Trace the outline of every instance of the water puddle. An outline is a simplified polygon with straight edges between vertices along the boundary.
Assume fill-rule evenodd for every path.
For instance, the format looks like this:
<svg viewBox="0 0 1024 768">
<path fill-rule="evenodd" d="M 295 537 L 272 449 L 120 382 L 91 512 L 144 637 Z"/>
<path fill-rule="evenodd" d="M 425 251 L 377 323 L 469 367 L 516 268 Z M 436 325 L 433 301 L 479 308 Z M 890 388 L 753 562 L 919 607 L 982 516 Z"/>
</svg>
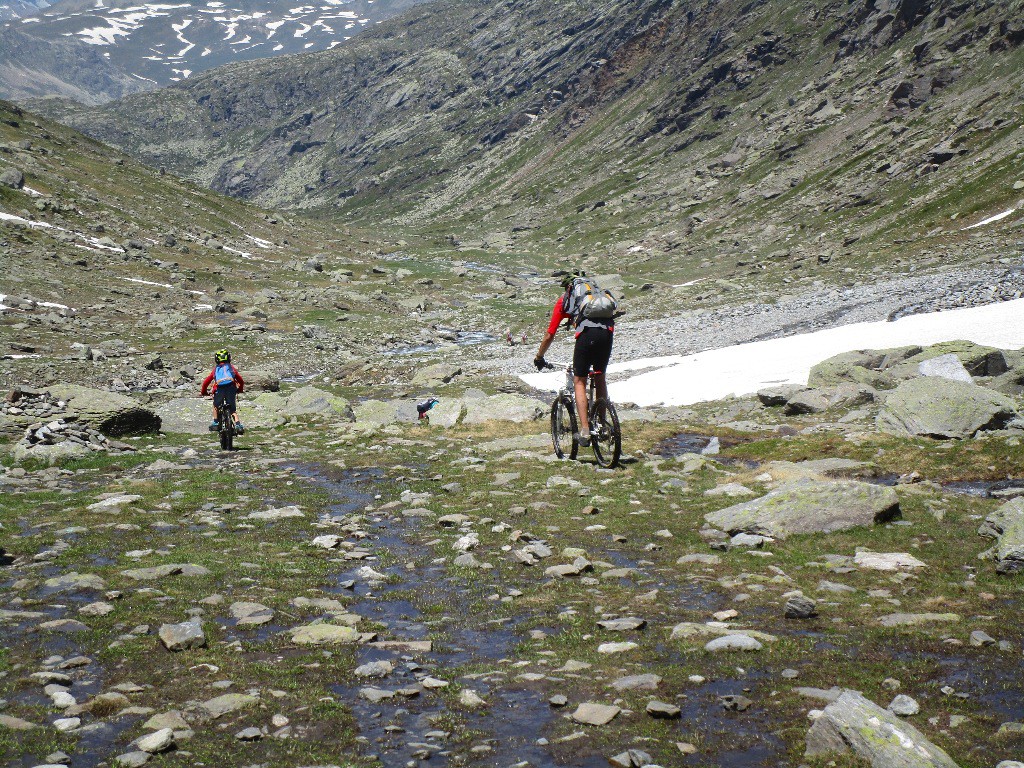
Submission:
<svg viewBox="0 0 1024 768">
<path fill-rule="evenodd" d="M 463 331 L 439 328 L 437 332 L 441 338 L 458 346 L 471 346 L 489 343 L 497 341 L 497 337 L 491 333 L 480 331 Z M 432 342 L 403 346 L 385 350 L 383 354 L 393 356 L 402 356 L 428 353 L 441 349 L 442 344 Z"/>
<path fill-rule="evenodd" d="M 996 481 L 985 480 L 952 482 L 943 484 L 943 489 L 950 492 L 965 495 L 984 498 L 1012 498 L 1019 495 L 1024 495 L 1024 479 L 1008 479 Z"/>
</svg>

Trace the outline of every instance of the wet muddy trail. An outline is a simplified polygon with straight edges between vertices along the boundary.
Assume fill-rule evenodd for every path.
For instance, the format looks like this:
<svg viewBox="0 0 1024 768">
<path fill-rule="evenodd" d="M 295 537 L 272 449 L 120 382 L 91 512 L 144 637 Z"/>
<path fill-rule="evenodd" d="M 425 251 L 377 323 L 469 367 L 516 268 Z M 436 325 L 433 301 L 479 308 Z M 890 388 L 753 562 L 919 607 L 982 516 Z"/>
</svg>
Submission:
<svg viewBox="0 0 1024 768">
<path fill-rule="evenodd" d="M 500 585 L 500 572 L 475 580 L 453 576 L 435 551 L 434 520 L 402 516 L 394 504 L 375 508 L 367 494 L 353 496 L 354 474 L 316 465 L 296 465 L 296 475 L 328 492 L 334 500 L 327 513 L 337 521 L 358 514 L 370 536 L 360 544 L 375 554 L 368 564 L 387 578 L 380 582 L 366 582 L 362 563 L 336 571 L 334 592 L 358 600 L 348 609 L 364 617 L 392 647 L 381 647 L 372 642 L 355 647 L 358 666 L 387 661 L 393 670 L 384 677 L 333 686 L 333 692 L 349 707 L 358 723 L 364 757 L 375 758 L 386 768 L 457 765 L 603 768 L 608 765 L 608 749 L 597 748 L 588 726 L 561 727 L 567 712 L 548 703 L 555 690 L 573 696 L 577 686 L 588 687 L 578 674 L 549 670 L 543 675 L 517 674 L 529 654 L 531 631 L 553 637 L 563 630 L 557 616 L 538 617 L 514 605 L 515 588 Z M 723 697 L 769 695 L 773 673 L 737 667 L 731 675 L 694 684 L 675 700 L 682 710 L 677 737 L 681 742 L 699 732 L 705 735 L 705 746 L 718 745 L 700 755 L 675 755 L 672 765 L 760 768 L 778 765 L 787 748 L 772 732 L 777 717 L 759 705 L 742 714 L 723 707 Z M 695 582 L 672 579 L 641 558 L 610 550 L 593 554 L 631 572 L 621 580 L 660 591 L 664 599 L 684 609 L 706 613 L 724 608 L 727 598 Z M 448 688 L 469 689 L 487 703 L 468 710 Z M 687 664 L 677 647 L 658 642 L 655 651 L 667 663 Z M 432 678 L 448 684 L 444 688 L 421 690 Z M 375 483 L 389 484 L 381 474 L 374 474 Z"/>
</svg>

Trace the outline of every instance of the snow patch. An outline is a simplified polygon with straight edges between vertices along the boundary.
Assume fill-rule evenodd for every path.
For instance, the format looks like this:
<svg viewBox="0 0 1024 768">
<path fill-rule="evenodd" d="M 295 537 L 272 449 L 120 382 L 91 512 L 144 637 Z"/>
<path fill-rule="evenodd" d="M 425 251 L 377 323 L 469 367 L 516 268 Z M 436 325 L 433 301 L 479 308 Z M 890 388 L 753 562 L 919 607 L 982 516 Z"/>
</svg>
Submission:
<svg viewBox="0 0 1024 768">
<path fill-rule="evenodd" d="M 806 384 L 811 367 L 835 354 L 860 349 L 880 349 L 914 344 L 925 345 L 961 339 L 1005 349 L 1024 348 L 1024 298 L 977 307 L 908 316 L 893 322 L 878 321 L 852 324 L 788 337 L 735 345 L 688 355 L 643 359 L 609 365 L 609 375 L 644 368 L 652 369 L 621 381 L 608 383 L 613 400 L 645 406 L 658 405 L 685 405 L 751 394 L 764 387 L 783 383 Z M 562 387 L 564 372 L 522 374 L 523 381 L 539 390 L 556 391 Z"/>
<path fill-rule="evenodd" d="M 991 216 L 975 224 L 962 228 L 961 232 L 985 226 L 989 224 L 997 222 L 1008 217 L 1017 211 L 1016 207 L 992 216 Z"/>
</svg>

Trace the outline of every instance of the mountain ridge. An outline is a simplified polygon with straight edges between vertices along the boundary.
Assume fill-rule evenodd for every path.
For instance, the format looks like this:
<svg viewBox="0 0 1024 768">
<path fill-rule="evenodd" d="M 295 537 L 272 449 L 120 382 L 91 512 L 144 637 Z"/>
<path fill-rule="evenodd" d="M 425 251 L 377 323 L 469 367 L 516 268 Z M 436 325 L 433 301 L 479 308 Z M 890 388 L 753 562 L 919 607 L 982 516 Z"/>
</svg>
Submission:
<svg viewBox="0 0 1024 768">
<path fill-rule="evenodd" d="M 362 30 L 423 0 L 323 0 L 315 4 L 298 5 L 277 0 L 188 0 L 172 3 L 134 3 L 129 0 L 59 0 L 0 26 L 0 97 L 21 100 L 51 96 L 63 97 L 91 105 L 176 82 L 226 63 L 326 49 L 341 45 Z"/>
</svg>

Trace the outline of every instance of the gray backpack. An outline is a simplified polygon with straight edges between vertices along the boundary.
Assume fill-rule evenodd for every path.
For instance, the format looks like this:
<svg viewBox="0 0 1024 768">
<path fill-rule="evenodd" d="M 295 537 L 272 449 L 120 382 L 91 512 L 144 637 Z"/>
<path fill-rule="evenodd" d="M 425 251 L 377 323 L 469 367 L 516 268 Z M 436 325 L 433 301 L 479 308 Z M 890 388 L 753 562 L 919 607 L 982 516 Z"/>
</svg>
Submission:
<svg viewBox="0 0 1024 768">
<path fill-rule="evenodd" d="M 563 310 L 573 319 L 573 323 L 578 326 L 582 319 L 598 320 L 604 320 L 613 318 L 618 305 L 614 296 L 607 290 L 601 288 L 592 277 L 581 276 L 574 279 L 563 301 Z"/>
</svg>

